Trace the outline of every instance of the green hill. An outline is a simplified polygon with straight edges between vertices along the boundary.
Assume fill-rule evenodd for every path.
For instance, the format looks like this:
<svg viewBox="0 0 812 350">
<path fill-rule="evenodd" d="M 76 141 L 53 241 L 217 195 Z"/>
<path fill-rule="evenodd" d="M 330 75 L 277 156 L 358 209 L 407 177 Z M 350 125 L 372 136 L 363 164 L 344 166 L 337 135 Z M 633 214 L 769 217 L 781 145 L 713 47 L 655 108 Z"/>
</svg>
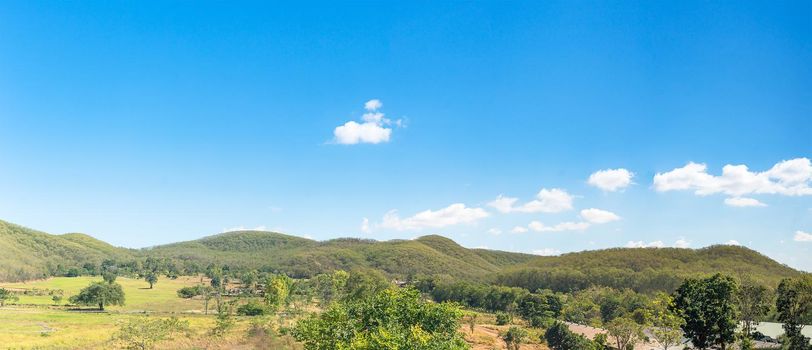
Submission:
<svg viewBox="0 0 812 350">
<path fill-rule="evenodd" d="M 713 274 L 719 272 L 742 278 L 749 278 L 774 288 L 783 277 L 798 276 L 801 272 L 779 263 L 760 253 L 745 247 L 726 245 L 716 245 L 698 249 L 666 248 L 617 248 L 566 254 L 555 257 L 539 257 L 528 262 L 511 267 L 500 272 L 495 279 L 498 283 L 531 289 L 548 288 L 559 291 L 568 291 L 586 288 L 590 286 L 607 286 L 617 288 L 629 288 L 644 292 L 659 290 L 671 291 L 677 287 L 684 278 Z"/>
<path fill-rule="evenodd" d="M 115 247 L 86 235 L 77 233 L 53 235 L 0 221 L 0 280 L 21 280 L 63 274 L 70 268 L 91 264 L 97 266 L 103 259 L 113 259 L 136 267 L 147 258 L 157 258 L 175 265 L 181 273 L 202 271 L 210 264 L 225 266 L 230 270 L 251 269 L 286 273 L 295 277 L 304 277 L 340 269 L 370 268 L 379 270 L 392 277 L 403 278 L 414 275 L 438 275 L 470 281 L 491 282 L 535 290 L 541 288 L 568 291 L 597 286 L 634 289 L 639 291 L 672 290 L 686 277 L 722 272 L 736 276 L 751 278 L 774 287 L 781 278 L 801 273 L 750 249 L 736 246 L 713 246 L 701 249 L 653 248 L 619 248 L 566 254 L 555 257 L 543 257 L 519 253 L 465 248 L 445 237 L 432 235 L 412 240 L 375 241 L 367 239 L 341 238 L 321 242 L 279 233 L 260 231 L 242 231 L 225 233 L 188 241 L 135 250 Z"/>
<path fill-rule="evenodd" d="M 52 235 L 13 224 L 0 220 L 0 281 L 11 281 L 35 279 L 58 274 L 64 274 L 69 267 L 79 267 L 86 263 L 99 264 L 103 259 L 114 258 L 119 259 L 131 257 L 134 251 L 115 247 L 86 235 L 80 234 Z"/>
<path fill-rule="evenodd" d="M 320 242 L 273 232 L 241 231 L 217 235 L 197 240 L 153 247 L 143 251 L 144 255 L 166 258 L 179 259 L 200 264 L 213 263 L 283 272 L 299 277 L 341 269 L 347 270 L 360 267 L 378 269 L 392 276 L 401 277 L 418 274 L 445 274 L 464 279 L 479 279 L 496 272 L 505 266 L 530 260 L 533 256 L 525 254 L 467 249 L 446 238 L 438 236 L 427 236 L 414 240 L 395 240 L 382 242 L 371 240 L 344 238 Z"/>
</svg>

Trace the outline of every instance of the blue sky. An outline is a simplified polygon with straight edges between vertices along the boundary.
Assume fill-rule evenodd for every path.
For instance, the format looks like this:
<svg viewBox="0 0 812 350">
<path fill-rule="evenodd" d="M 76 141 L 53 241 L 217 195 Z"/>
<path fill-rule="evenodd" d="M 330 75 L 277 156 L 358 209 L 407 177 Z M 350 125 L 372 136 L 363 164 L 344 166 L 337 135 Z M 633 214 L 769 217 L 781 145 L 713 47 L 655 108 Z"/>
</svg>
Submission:
<svg viewBox="0 0 812 350">
<path fill-rule="evenodd" d="M 440 233 L 467 246 L 549 254 L 619 246 L 702 246 L 737 241 L 794 267 L 812 271 L 812 166 L 812 4 L 808 2 L 482 2 L 478 3 L 402 2 L 307 3 L 139 2 L 11 2 L 0 7 L 0 218 L 53 233 L 84 232 L 118 245 L 140 247 L 195 238 L 236 228 L 264 228 L 317 239 L 358 236 L 384 240 Z"/>
</svg>

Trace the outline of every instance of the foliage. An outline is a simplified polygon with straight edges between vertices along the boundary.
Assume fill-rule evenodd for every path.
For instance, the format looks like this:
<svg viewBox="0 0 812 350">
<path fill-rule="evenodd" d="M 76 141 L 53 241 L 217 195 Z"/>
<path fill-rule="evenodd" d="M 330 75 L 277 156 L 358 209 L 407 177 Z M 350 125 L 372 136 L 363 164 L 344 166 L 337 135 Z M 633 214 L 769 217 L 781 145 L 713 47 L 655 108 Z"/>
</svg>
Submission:
<svg viewBox="0 0 812 350">
<path fill-rule="evenodd" d="M 158 279 L 158 277 L 157 273 L 153 272 L 148 272 L 145 277 L 145 281 L 150 285 L 149 289 L 153 289 L 154 284 L 157 283 Z"/>
<path fill-rule="evenodd" d="M 265 301 L 272 312 L 287 304 L 290 288 L 292 282 L 290 278 L 284 275 L 278 275 L 270 279 L 267 284 L 265 292 Z"/>
<path fill-rule="evenodd" d="M 758 325 L 758 321 L 764 318 L 770 310 L 770 305 L 772 304 L 773 296 L 770 290 L 766 287 L 748 279 L 741 282 L 736 295 L 739 314 L 739 318 L 742 324 L 742 331 L 744 338 L 749 339 L 753 330 L 754 326 Z"/>
<path fill-rule="evenodd" d="M 71 303 L 81 305 L 98 305 L 99 310 L 104 310 L 105 305 L 124 305 L 125 300 L 125 296 L 121 286 L 117 283 L 95 282 L 81 290 L 79 294 L 73 296 L 69 299 Z"/>
<path fill-rule="evenodd" d="M 174 317 L 165 319 L 161 318 L 154 319 L 147 317 L 131 320 L 121 325 L 118 331 L 113 338 L 121 346 L 127 349 L 142 350 L 153 349 L 157 343 L 163 340 L 168 339 L 175 335 L 184 333 L 188 334 L 190 330 L 188 321 L 182 321 Z"/>
<path fill-rule="evenodd" d="M 300 320 L 292 331 L 293 336 L 309 350 L 362 349 L 405 349 L 424 350 L 464 349 L 468 348 L 458 330 L 462 312 L 456 305 L 445 303 L 429 303 L 421 300 L 419 292 L 413 289 L 386 289 L 369 298 L 361 300 L 347 300 L 333 304 L 324 313 Z"/>
<path fill-rule="evenodd" d="M 214 327 L 211 329 L 210 334 L 214 337 L 222 337 L 226 335 L 235 325 L 235 321 L 231 313 L 232 309 L 232 305 L 229 303 L 221 303 L 218 297 L 218 312 Z"/>
<path fill-rule="evenodd" d="M 651 325 L 650 332 L 653 339 L 665 350 L 677 345 L 681 341 L 682 335 L 681 327 L 685 324 L 683 319 L 673 311 L 673 298 L 667 294 L 663 293 L 658 293 L 651 302 Z"/>
<path fill-rule="evenodd" d="M 686 337 L 690 339 L 693 345 L 700 349 L 706 349 L 718 345 L 724 348 L 726 344 L 732 343 L 735 339 L 736 320 L 735 295 L 737 287 L 736 282 L 728 276 L 717 274 L 711 277 L 700 279 L 688 279 L 675 291 L 673 310 L 684 319 L 685 323 L 682 327 Z"/>
<path fill-rule="evenodd" d="M 10 291 L 6 289 L 0 288 L 0 307 L 5 306 L 5 303 L 9 301 L 17 301 L 19 298 L 14 294 Z"/>
<path fill-rule="evenodd" d="M 643 327 L 635 322 L 635 321 L 627 317 L 619 317 L 612 320 L 606 324 L 606 328 L 611 338 L 613 339 L 617 349 L 626 349 L 631 346 L 632 347 L 640 340 L 644 339 Z"/>
<path fill-rule="evenodd" d="M 504 312 L 498 312 L 496 315 L 496 324 L 499 325 L 505 325 L 509 324 L 513 322 L 513 318 L 511 314 Z"/>
<path fill-rule="evenodd" d="M 242 305 L 237 308 L 237 314 L 244 316 L 259 316 L 267 314 L 268 310 L 266 306 L 262 304 L 255 301 L 251 301 L 247 303 Z"/>
<path fill-rule="evenodd" d="M 791 349 L 797 349 L 799 350 L 812 348 L 809 344 L 809 338 L 805 337 L 801 332 L 804 325 L 812 323 L 812 276 L 808 275 L 802 277 L 782 280 L 778 287 L 777 292 L 776 307 L 778 314 L 778 320 L 783 323 L 783 327 L 787 339 L 786 344 Z"/>
<path fill-rule="evenodd" d="M 194 285 L 196 286 L 183 287 L 176 292 L 179 297 L 187 299 L 202 295 L 206 293 L 207 287 L 202 285 Z"/>
<path fill-rule="evenodd" d="M 556 322 L 543 334 L 543 339 L 552 350 L 598 350 L 598 345 L 589 340 L 583 336 L 570 331 L 567 325 L 562 322 Z"/>
<path fill-rule="evenodd" d="M 527 330 L 517 326 L 511 326 L 506 332 L 501 335 L 502 340 L 504 341 L 508 350 L 519 350 L 522 343 L 526 342 L 528 335 Z"/>
</svg>

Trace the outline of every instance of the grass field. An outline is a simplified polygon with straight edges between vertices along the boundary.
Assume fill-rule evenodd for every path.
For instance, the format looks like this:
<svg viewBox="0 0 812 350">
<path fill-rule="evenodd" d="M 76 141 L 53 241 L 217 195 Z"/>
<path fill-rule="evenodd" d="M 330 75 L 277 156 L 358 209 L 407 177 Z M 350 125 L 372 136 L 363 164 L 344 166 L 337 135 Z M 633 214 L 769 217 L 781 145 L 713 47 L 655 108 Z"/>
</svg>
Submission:
<svg viewBox="0 0 812 350">
<path fill-rule="evenodd" d="M 200 279 L 196 277 L 182 277 L 175 280 L 161 279 L 151 290 L 145 281 L 119 277 L 117 281 L 123 287 L 126 297 L 125 306 L 109 306 L 105 312 L 98 312 L 90 309 L 82 310 L 72 310 L 62 305 L 54 305 L 51 296 L 20 295 L 19 300 L 0 309 L 0 349 L 106 349 L 115 348 L 115 344 L 110 341 L 119 324 L 140 317 L 163 317 L 176 316 L 189 322 L 192 333 L 188 338 L 168 342 L 165 348 L 255 348 L 243 344 L 250 323 L 248 319 L 237 318 L 237 325 L 226 339 L 210 339 L 206 334 L 215 324 L 215 317 L 202 315 L 204 304 L 202 300 L 194 299 L 190 300 L 179 298 L 176 293 L 178 289 L 199 283 Z M 0 283 L 0 288 L 62 290 L 64 294 L 63 302 L 89 284 L 100 279 L 92 277 L 59 278 L 21 283 Z"/>
</svg>

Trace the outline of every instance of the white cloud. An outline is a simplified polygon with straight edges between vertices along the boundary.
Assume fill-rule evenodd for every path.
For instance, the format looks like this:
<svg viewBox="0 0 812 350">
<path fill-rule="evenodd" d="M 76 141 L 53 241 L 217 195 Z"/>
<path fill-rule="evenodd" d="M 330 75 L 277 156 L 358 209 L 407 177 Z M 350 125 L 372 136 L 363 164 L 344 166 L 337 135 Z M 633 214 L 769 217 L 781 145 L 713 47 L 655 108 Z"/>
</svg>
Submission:
<svg viewBox="0 0 812 350">
<path fill-rule="evenodd" d="M 492 235 L 500 235 L 502 232 L 502 230 L 497 228 L 492 228 L 488 230 L 488 233 Z"/>
<path fill-rule="evenodd" d="M 600 224 L 616 221 L 621 219 L 619 216 L 611 212 L 599 209 L 594 208 L 590 208 L 579 211 L 582 218 L 591 223 Z"/>
<path fill-rule="evenodd" d="M 731 245 L 740 246 L 741 244 L 736 240 L 729 240 L 723 244 L 727 245 Z"/>
<path fill-rule="evenodd" d="M 730 198 L 726 198 L 724 201 L 726 205 L 736 207 L 766 207 L 767 205 L 753 198 L 743 197 L 732 197 Z"/>
<path fill-rule="evenodd" d="M 677 240 L 676 240 L 674 244 L 674 247 L 679 248 L 687 248 L 690 246 L 690 242 L 684 239 L 685 238 L 681 238 Z"/>
<path fill-rule="evenodd" d="M 528 229 L 522 226 L 516 226 L 510 231 L 513 233 L 525 233 L 529 230 Z"/>
<path fill-rule="evenodd" d="M 551 256 L 560 255 L 561 251 L 556 249 L 550 248 L 542 248 L 544 249 L 534 250 L 533 249 L 532 254 L 543 256 Z"/>
<path fill-rule="evenodd" d="M 795 232 L 795 234 L 793 240 L 797 242 L 812 242 L 812 234 L 802 231 L 799 230 Z"/>
<path fill-rule="evenodd" d="M 381 101 L 377 99 L 374 99 L 367 101 L 364 106 L 366 110 L 370 111 L 374 111 L 380 109 L 383 105 Z"/>
<path fill-rule="evenodd" d="M 361 224 L 360 230 L 364 233 L 370 233 L 371 231 L 369 220 L 368 218 L 364 217 Z"/>
<path fill-rule="evenodd" d="M 587 183 L 603 190 L 612 192 L 626 188 L 632 183 L 633 173 L 626 169 L 622 168 L 612 169 L 600 170 L 590 175 Z"/>
<path fill-rule="evenodd" d="M 629 241 L 626 245 L 627 248 L 661 248 L 665 247 L 665 244 L 661 241 L 657 240 L 659 241 L 654 241 L 647 243 L 643 241 Z"/>
<path fill-rule="evenodd" d="M 488 212 L 481 208 L 469 208 L 461 203 L 456 203 L 436 211 L 428 210 L 418 213 L 411 217 L 401 219 L 396 210 L 390 211 L 384 215 L 382 222 L 380 226 L 384 228 L 399 230 L 418 230 L 426 228 L 439 228 L 459 224 L 470 224 L 489 216 Z"/>
<path fill-rule="evenodd" d="M 349 144 L 368 143 L 375 144 L 389 142 L 392 130 L 389 126 L 393 123 L 390 119 L 385 118 L 384 114 L 377 110 L 383 106 L 380 100 L 373 99 L 365 103 L 365 108 L 368 112 L 363 114 L 361 118 L 364 123 L 359 123 L 355 121 L 349 121 L 342 125 L 335 128 L 334 133 L 334 142 L 341 144 Z M 402 120 L 396 120 L 394 123 L 396 127 L 402 126 Z"/>
<path fill-rule="evenodd" d="M 230 228 L 227 228 L 223 229 L 221 233 L 233 232 L 242 231 L 267 231 L 267 227 L 263 225 L 262 225 L 252 228 L 247 228 L 244 226 L 238 226 Z"/>
<path fill-rule="evenodd" d="M 812 188 L 810 184 L 812 180 L 812 162 L 807 158 L 798 158 L 779 162 L 768 170 L 761 172 L 751 172 L 746 165 L 725 165 L 720 176 L 711 175 L 707 171 L 707 165 L 690 162 L 686 166 L 663 173 L 657 173 L 654 177 L 654 188 L 661 192 L 679 190 L 692 190 L 697 195 L 703 196 L 720 193 L 733 197 L 739 197 L 750 194 L 774 194 L 790 196 L 797 196 L 812 195 Z"/>
<path fill-rule="evenodd" d="M 590 223 L 584 222 L 564 222 L 557 224 L 553 226 L 547 226 L 542 223 L 538 221 L 533 221 L 527 226 L 532 230 L 539 232 L 551 232 L 574 231 L 582 231 L 590 227 Z"/>
<path fill-rule="evenodd" d="M 556 188 L 550 189 L 543 188 L 536 194 L 536 199 L 519 206 L 514 206 L 519 199 L 511 197 L 507 197 L 500 195 L 494 200 L 488 203 L 488 205 L 503 213 L 517 212 L 530 213 L 557 213 L 572 209 L 573 197 L 564 190 Z"/>
</svg>

